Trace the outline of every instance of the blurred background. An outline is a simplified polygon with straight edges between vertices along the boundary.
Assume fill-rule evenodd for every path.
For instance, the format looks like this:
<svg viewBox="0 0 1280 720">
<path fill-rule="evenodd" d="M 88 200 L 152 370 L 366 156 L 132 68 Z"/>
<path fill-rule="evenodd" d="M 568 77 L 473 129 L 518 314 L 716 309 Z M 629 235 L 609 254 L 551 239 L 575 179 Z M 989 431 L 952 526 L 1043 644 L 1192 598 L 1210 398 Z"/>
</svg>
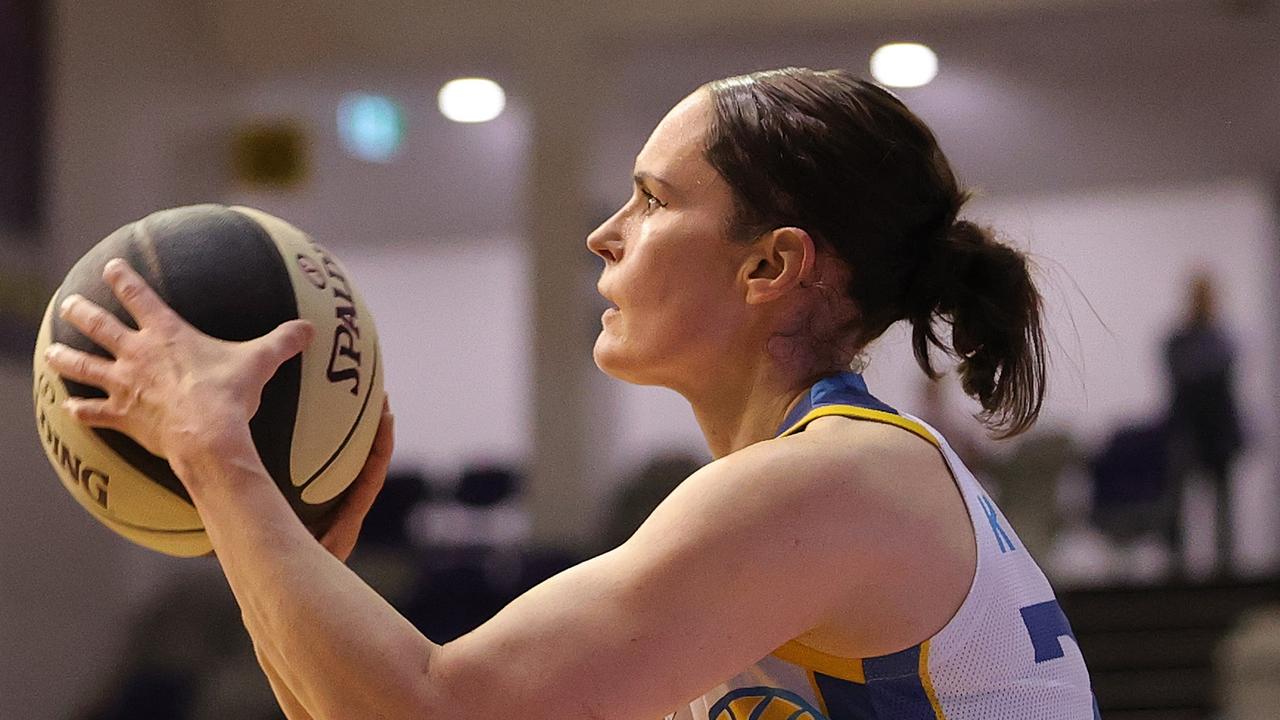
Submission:
<svg viewBox="0 0 1280 720">
<path fill-rule="evenodd" d="M 1042 421 L 1029 435 L 998 443 L 984 438 L 955 382 L 925 383 L 903 334 L 891 332 L 871 351 L 867 380 L 879 397 L 940 427 L 994 494 L 1063 597 L 1106 718 L 1280 718 L 1280 527 L 1280 221 L 1280 8 L 1268 0 L 898 0 L 568 2 L 248 0 L 0 0 L 0 454 L 4 466 L 0 538 L 0 719 L 278 717 L 225 584 L 210 561 L 169 559 L 121 541 L 76 506 L 45 461 L 32 420 L 30 354 L 43 306 L 72 262 L 107 233 L 156 209 L 205 201 L 254 205 L 299 224 L 344 260 L 377 316 L 398 431 L 395 467 L 352 565 L 437 642 L 457 637 L 547 574 L 622 540 L 669 489 L 709 457 L 685 402 L 669 391 L 625 386 L 598 373 L 590 357 L 602 305 L 584 235 L 629 195 L 631 163 L 653 125 L 682 97 L 710 79 L 791 64 L 869 73 L 871 54 L 886 43 L 922 43 L 932 50 L 937 69 L 895 90 L 932 127 L 975 199 L 967 212 L 1034 256 L 1047 305 L 1052 379 Z"/>
</svg>

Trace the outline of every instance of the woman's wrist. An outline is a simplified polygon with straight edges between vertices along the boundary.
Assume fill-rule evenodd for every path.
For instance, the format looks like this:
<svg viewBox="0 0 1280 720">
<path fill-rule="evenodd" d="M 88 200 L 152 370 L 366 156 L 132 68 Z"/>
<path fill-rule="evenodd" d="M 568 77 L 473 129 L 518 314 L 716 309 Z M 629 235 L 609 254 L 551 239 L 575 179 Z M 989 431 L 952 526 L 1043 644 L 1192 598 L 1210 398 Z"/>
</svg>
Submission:
<svg viewBox="0 0 1280 720">
<path fill-rule="evenodd" d="M 193 496 L 204 491 L 211 485 L 228 488 L 245 483 L 270 482 L 270 478 L 259 456 L 247 426 L 218 432 L 206 432 L 197 437 L 193 436 L 180 444 L 180 449 L 171 453 L 168 460 L 175 473 Z"/>
</svg>

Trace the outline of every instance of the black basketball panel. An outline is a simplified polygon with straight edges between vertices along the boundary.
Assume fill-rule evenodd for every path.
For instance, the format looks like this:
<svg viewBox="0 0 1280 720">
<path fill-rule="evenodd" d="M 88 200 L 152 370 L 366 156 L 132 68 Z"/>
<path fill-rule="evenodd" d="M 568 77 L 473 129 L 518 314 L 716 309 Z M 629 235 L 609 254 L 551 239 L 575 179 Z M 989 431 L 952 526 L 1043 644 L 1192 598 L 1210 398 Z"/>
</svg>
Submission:
<svg viewBox="0 0 1280 720">
<path fill-rule="evenodd" d="M 57 310 L 68 296 L 78 294 L 102 307 L 135 330 L 137 325 L 120 303 L 102 278 L 103 269 L 109 260 L 116 257 L 124 258 L 139 271 L 148 282 L 154 286 L 155 280 L 148 267 L 140 267 L 142 258 L 135 248 L 136 223 L 132 223 L 115 231 L 88 251 L 68 272 L 53 301 L 54 312 L 51 318 L 52 340 L 67 346 L 102 357 L 111 357 L 108 352 L 93 342 L 60 317 Z M 100 390 L 75 383 L 67 383 L 76 397 L 102 397 Z"/>
<path fill-rule="evenodd" d="M 175 310 L 196 328 L 209 335 L 230 341 L 246 341 L 268 334 L 280 324 L 299 317 L 293 282 L 272 237 L 262 225 L 242 214 L 221 206 L 201 206 L 157 213 L 141 221 Z M 257 413 L 250 422 L 250 430 L 264 467 L 305 522 L 313 510 L 301 501 L 290 480 L 290 454 L 301 382 L 301 361 L 296 357 L 285 362 L 264 388 Z"/>
<path fill-rule="evenodd" d="M 140 220 L 137 236 L 152 271 L 148 276 L 158 278 L 161 292 L 172 308 L 199 330 L 211 336 L 232 341 L 246 341 L 262 336 L 284 322 L 298 317 L 292 283 L 274 244 L 265 229 L 245 216 L 221 206 L 205 205 L 159 212 Z"/>
</svg>

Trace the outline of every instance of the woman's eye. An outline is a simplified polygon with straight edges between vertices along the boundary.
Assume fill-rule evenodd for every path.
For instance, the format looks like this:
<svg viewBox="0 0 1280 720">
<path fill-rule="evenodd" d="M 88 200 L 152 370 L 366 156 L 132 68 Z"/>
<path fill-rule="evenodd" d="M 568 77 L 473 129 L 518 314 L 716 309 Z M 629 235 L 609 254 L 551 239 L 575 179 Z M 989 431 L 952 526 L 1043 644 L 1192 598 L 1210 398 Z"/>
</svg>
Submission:
<svg viewBox="0 0 1280 720">
<path fill-rule="evenodd" d="M 641 191 L 644 197 L 646 204 L 646 209 L 649 213 L 660 207 L 665 207 L 667 204 L 659 200 L 647 190 L 642 188 Z"/>
</svg>

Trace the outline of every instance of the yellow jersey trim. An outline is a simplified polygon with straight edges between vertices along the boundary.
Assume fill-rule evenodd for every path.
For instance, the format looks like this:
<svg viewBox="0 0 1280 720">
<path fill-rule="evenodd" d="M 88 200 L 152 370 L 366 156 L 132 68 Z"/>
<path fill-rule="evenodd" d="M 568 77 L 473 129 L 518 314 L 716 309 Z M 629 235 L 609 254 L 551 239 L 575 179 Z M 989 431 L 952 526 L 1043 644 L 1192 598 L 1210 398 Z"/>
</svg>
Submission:
<svg viewBox="0 0 1280 720">
<path fill-rule="evenodd" d="M 782 660 L 812 671 L 817 671 L 829 676 L 865 685 L 865 675 L 861 659 L 844 658 L 822 652 L 793 640 L 775 650 L 772 655 Z"/>
<path fill-rule="evenodd" d="M 920 645 L 919 665 L 918 670 L 922 686 L 929 701 L 937 720 L 946 720 L 935 690 L 928 668 L 928 659 L 931 641 L 927 640 Z"/>
<path fill-rule="evenodd" d="M 820 406 L 812 410 L 782 433 L 779 437 L 786 437 L 802 431 L 808 424 L 822 417 L 839 416 L 865 420 L 893 425 L 907 430 L 929 442 L 936 447 L 940 447 L 939 440 L 920 423 L 898 414 L 851 405 L 834 404 Z"/>
</svg>

